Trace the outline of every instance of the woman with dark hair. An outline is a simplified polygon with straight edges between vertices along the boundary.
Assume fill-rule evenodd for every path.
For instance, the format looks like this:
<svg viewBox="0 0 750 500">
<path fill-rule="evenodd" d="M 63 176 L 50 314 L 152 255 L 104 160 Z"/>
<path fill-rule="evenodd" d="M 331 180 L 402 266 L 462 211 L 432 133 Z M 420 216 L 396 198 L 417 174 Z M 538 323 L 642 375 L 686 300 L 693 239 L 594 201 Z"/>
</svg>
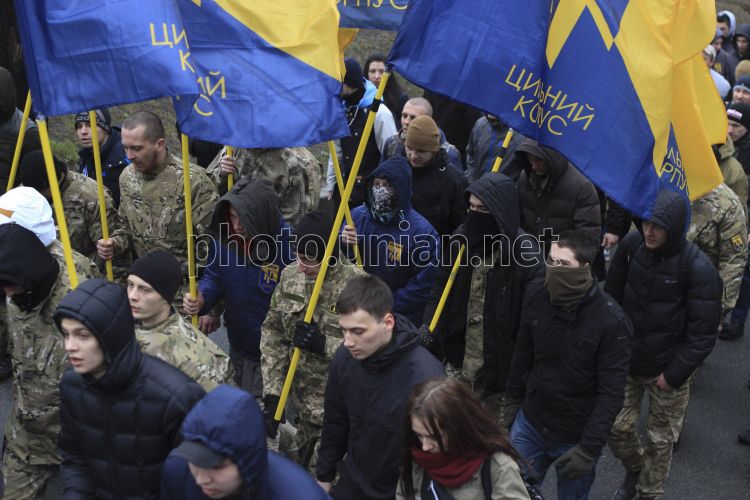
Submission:
<svg viewBox="0 0 750 500">
<path fill-rule="evenodd" d="M 404 426 L 405 445 L 400 482 L 397 492 L 397 500 L 436 500 L 453 499 L 457 500 L 530 499 L 525 484 L 520 474 L 517 461 L 521 459 L 504 435 L 495 420 L 466 386 L 451 378 L 425 382 L 415 387 L 407 405 Z"/>
<path fill-rule="evenodd" d="M 385 89 L 383 96 L 383 101 L 393 115 L 395 123 L 399 125 L 403 106 L 410 97 L 405 93 L 397 79 L 395 74 L 391 74 Z M 377 53 L 371 55 L 366 59 L 363 70 L 363 76 L 377 87 L 379 86 L 382 76 L 386 70 L 386 56 Z"/>
</svg>

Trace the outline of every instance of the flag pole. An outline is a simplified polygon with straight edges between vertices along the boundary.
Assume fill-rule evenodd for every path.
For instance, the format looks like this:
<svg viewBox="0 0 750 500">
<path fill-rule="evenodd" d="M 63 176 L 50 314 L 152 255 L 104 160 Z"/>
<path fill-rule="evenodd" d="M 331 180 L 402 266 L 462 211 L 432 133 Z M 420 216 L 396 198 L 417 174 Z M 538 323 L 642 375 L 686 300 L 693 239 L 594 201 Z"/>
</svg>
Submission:
<svg viewBox="0 0 750 500">
<path fill-rule="evenodd" d="M 448 298 L 461 264 L 461 260 L 466 250 L 466 245 L 462 243 L 455 261 L 447 281 L 432 319 L 429 325 L 429 329 L 431 333 L 435 331 L 446 302 Z M 505 137 L 501 148 L 492 166 L 491 172 L 498 172 L 499 170 L 513 134 L 513 130 L 509 129 Z"/>
<path fill-rule="evenodd" d="M 390 77 L 390 68 L 383 75 L 375 97 L 369 111 L 359 144 L 344 191 L 341 195 L 341 201 L 338 208 L 331 233 L 328 240 L 321 267 L 315 282 L 314 288 L 303 320 L 307 323 L 311 323 L 318 298 L 328 267 L 325 263 L 329 262 L 338 233 L 338 229 L 343 221 L 345 210 L 354 187 L 356 179 L 375 120 L 375 116 L 387 83 Z M 301 348 L 295 347 L 274 417 L 275 420 L 280 421 L 286 404 L 301 353 Z"/>
<path fill-rule="evenodd" d="M 194 238 L 192 215 L 192 198 L 190 174 L 190 158 L 189 153 L 188 138 L 185 134 L 181 134 L 183 174 L 184 202 L 187 243 L 189 290 L 190 296 L 197 299 L 197 290 L 195 274 L 195 262 L 193 242 Z M 198 316 L 193 314 L 191 320 L 194 327 L 198 327 Z"/>
<path fill-rule="evenodd" d="M 329 148 L 329 152 L 331 156 L 339 192 L 344 192 L 345 187 L 341 172 L 338 156 L 335 149 L 335 145 L 333 141 L 328 141 Z M 355 227 L 348 203 L 345 206 L 345 215 L 348 226 Z M 360 254 L 358 245 L 355 245 L 354 249 L 355 259 L 357 264 L 360 268 L 363 267 L 363 262 Z"/>
<path fill-rule="evenodd" d="M 229 173 L 227 179 L 227 190 L 230 191 L 232 190 L 234 183 L 234 174 Z M 229 156 L 233 156 L 233 148 L 230 146 L 226 146 L 226 154 Z"/>
<path fill-rule="evenodd" d="M 11 169 L 6 191 L 8 191 L 12 189 L 15 182 L 23 144 L 25 138 L 26 130 L 30 115 L 31 107 L 31 95 L 29 90 L 27 96 L 20 128 L 12 161 Z"/>
<path fill-rule="evenodd" d="M 102 233 L 102 237 L 105 241 L 109 239 L 109 232 L 107 214 L 105 202 L 105 195 L 103 182 L 101 161 L 100 154 L 100 148 L 98 140 L 98 128 L 96 124 L 96 116 L 95 111 L 89 111 L 89 117 L 92 140 L 92 145 L 97 185 L 97 190 Z M 112 262 L 110 258 L 105 261 L 105 266 L 107 278 L 111 283 L 114 279 L 113 274 Z"/>
<path fill-rule="evenodd" d="M 61 196 L 52 153 L 47 127 L 46 118 L 40 117 L 37 122 L 41 141 L 42 150 L 49 182 L 57 222 L 59 229 L 61 242 L 63 246 L 64 257 L 69 277 L 71 288 L 76 288 L 78 285 L 78 278 L 73 258 L 69 235 L 64 213 Z"/>
</svg>

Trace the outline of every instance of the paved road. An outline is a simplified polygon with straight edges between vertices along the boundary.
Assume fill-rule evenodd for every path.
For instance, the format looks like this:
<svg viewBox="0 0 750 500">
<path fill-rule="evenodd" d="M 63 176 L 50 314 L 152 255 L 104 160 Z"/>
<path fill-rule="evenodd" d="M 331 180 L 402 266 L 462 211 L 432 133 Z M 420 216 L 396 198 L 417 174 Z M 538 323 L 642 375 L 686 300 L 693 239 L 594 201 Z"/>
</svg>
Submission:
<svg viewBox="0 0 750 500">
<path fill-rule="evenodd" d="M 675 454 L 665 500 L 727 500 L 750 499 L 750 447 L 737 444 L 736 436 L 739 431 L 750 427 L 750 392 L 746 387 L 750 365 L 750 333 L 742 339 L 734 342 L 719 342 L 715 350 L 701 368 L 696 380 L 692 399 L 679 451 Z M 621 480 L 623 473 L 621 466 L 612 456 L 610 450 L 606 449 L 599 463 L 598 474 L 591 496 L 592 500 L 608 499 Z M 6 381 L 0 384 L 0 421 L 4 421 L 10 405 L 10 383 Z M 552 470 L 543 489 L 548 499 L 554 499 L 554 473 Z M 59 483 L 55 480 L 46 493 L 45 499 L 56 499 L 60 497 Z M 227 348 L 225 331 L 212 334 L 213 339 L 223 347 Z"/>
</svg>

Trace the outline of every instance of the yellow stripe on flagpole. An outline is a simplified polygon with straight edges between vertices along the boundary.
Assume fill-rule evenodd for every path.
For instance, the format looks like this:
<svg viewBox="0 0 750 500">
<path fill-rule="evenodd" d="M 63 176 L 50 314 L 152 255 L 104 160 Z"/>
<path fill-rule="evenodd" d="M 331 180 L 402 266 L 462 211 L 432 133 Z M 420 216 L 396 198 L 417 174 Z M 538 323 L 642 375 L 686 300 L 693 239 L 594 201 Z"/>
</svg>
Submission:
<svg viewBox="0 0 750 500">
<path fill-rule="evenodd" d="M 96 122 L 96 115 L 95 111 L 89 111 L 89 117 L 92 139 L 92 145 L 96 177 L 98 199 L 102 233 L 102 239 L 109 240 L 109 232 L 102 172 L 100 152 L 100 148 L 98 140 L 98 128 Z M 106 274 L 109 281 L 113 282 L 113 272 L 111 259 L 106 259 L 105 264 Z"/>
<path fill-rule="evenodd" d="M 194 237 L 193 231 L 192 210 L 192 196 L 190 174 L 190 160 L 188 142 L 188 138 L 184 133 L 181 136 L 182 154 L 183 174 L 184 202 L 187 243 L 189 289 L 191 297 L 197 297 L 197 289 L 195 271 L 195 260 L 193 243 Z M 198 327 L 198 316 L 194 315 L 191 317 L 193 326 Z"/>
<path fill-rule="evenodd" d="M 11 190 L 13 187 L 17 173 L 19 163 L 27 126 L 29 119 L 31 108 L 31 95 L 29 90 L 27 96 L 20 128 L 12 161 L 11 169 L 6 191 Z"/>
<path fill-rule="evenodd" d="M 76 288 L 78 285 L 78 279 L 73 258 L 69 235 L 64 213 L 58 181 L 54 165 L 54 162 L 45 117 L 37 120 L 42 149 L 56 217 L 60 233 L 61 242 L 63 246 L 64 256 L 69 277 L 71 288 Z"/>
</svg>

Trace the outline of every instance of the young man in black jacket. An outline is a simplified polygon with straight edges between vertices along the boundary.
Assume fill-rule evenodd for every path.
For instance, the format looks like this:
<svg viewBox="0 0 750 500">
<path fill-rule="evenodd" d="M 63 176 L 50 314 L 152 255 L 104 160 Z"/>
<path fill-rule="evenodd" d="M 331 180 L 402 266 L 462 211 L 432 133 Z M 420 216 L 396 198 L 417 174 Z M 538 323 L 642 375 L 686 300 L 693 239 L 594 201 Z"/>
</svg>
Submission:
<svg viewBox="0 0 750 500">
<path fill-rule="evenodd" d="M 444 376 L 442 365 L 426 350 L 418 344 L 415 327 L 406 319 L 392 313 L 393 300 L 391 291 L 385 283 L 377 277 L 368 275 L 353 278 L 341 294 L 335 306 L 344 338 L 331 363 L 325 395 L 322 434 L 317 463 L 317 479 L 326 492 L 330 492 L 337 470 L 340 477 L 331 494 L 333 499 L 384 500 L 394 498 L 398 481 L 402 442 L 401 432 L 405 406 L 413 387 L 425 381 Z"/>
<path fill-rule="evenodd" d="M 516 350 L 507 387 L 503 419 L 506 427 L 512 426 L 511 441 L 525 460 L 534 467 L 528 474 L 541 482 L 553 462 L 557 470 L 558 499 L 586 499 L 594 482 L 596 462 L 622 404 L 629 363 L 632 326 L 621 307 L 596 285 L 592 272 L 592 265 L 598 253 L 598 242 L 581 231 L 572 230 L 561 233 L 557 242 L 552 243 L 547 261 L 545 281 L 537 280 L 527 289 Z"/>
<path fill-rule="evenodd" d="M 120 286 L 101 279 L 90 279 L 60 300 L 54 319 L 64 338 L 65 349 L 73 369 L 66 371 L 60 383 L 61 415 L 61 429 L 58 443 L 62 458 L 61 473 L 65 498 L 156 498 L 159 494 L 162 466 L 171 450 L 181 441 L 179 430 L 185 416 L 205 393 L 199 385 L 178 369 L 158 359 L 142 353 L 135 337 L 134 323 L 126 293 Z"/>
<path fill-rule="evenodd" d="M 609 442 L 614 455 L 622 461 L 628 474 L 613 498 L 620 500 L 631 499 L 637 494 L 644 500 L 662 497 L 670 466 L 673 444 L 679 437 L 689 399 L 690 381 L 695 371 L 711 352 L 716 342 L 721 313 L 722 283 L 717 271 L 707 256 L 686 238 L 688 216 L 688 202 L 677 193 L 664 189 L 658 193 L 650 220 L 636 220 L 638 231 L 628 234 L 620 244 L 609 269 L 605 289 L 623 308 L 633 323 L 634 339 L 623 408 L 615 420 Z M 644 394 L 649 398 L 646 439 L 642 446 L 636 427 Z"/>
</svg>

